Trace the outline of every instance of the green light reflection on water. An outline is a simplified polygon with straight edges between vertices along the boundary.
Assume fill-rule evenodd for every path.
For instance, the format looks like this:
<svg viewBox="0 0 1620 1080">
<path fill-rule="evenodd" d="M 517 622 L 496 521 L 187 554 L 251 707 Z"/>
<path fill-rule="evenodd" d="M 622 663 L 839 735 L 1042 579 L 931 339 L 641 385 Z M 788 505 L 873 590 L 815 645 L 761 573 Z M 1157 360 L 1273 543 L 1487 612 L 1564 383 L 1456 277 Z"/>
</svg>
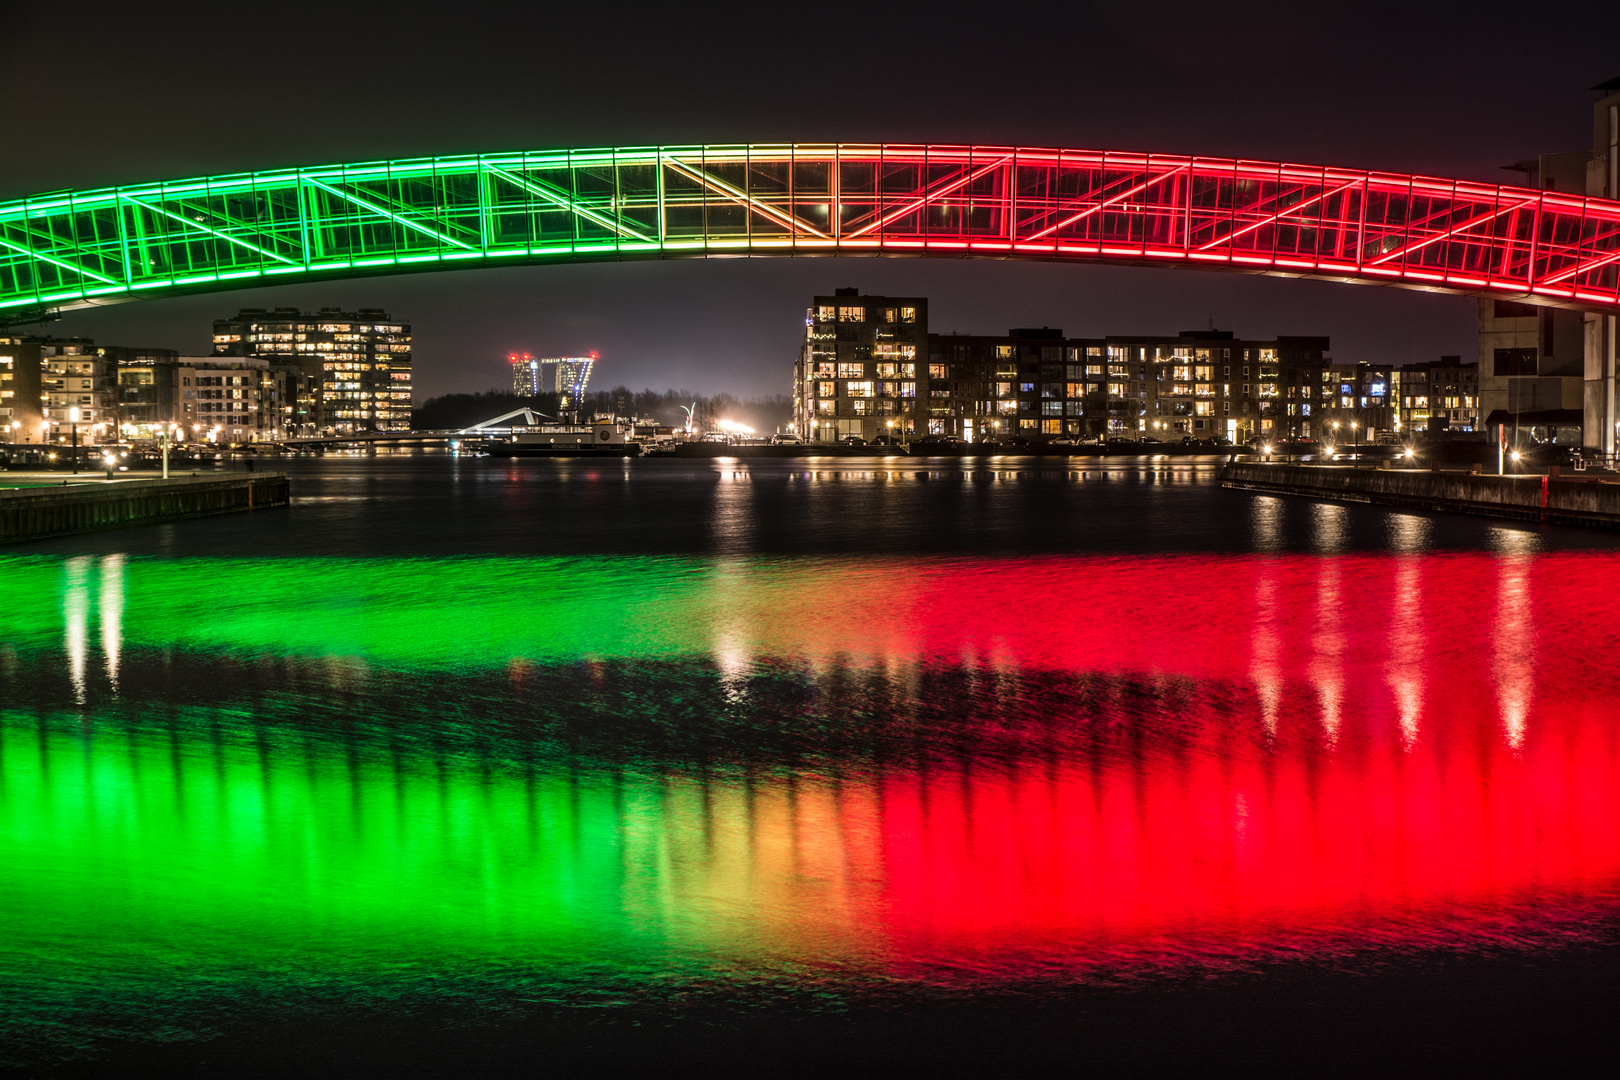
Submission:
<svg viewBox="0 0 1620 1080">
<path fill-rule="evenodd" d="M 226 658 L 268 654 L 320 661 L 354 657 L 359 666 L 319 668 L 331 691 L 360 671 L 358 708 L 374 702 L 365 687 L 396 672 L 429 687 L 434 670 L 566 663 L 601 655 L 641 657 L 706 653 L 714 647 L 714 602 L 727 568 L 676 560 L 128 560 L 0 559 L 0 676 L 70 676 L 73 700 L 23 709 L 0 704 L 0 881 L 0 989 L 9 1003 L 0 1036 L 14 1062 L 56 1057 L 122 1031 L 199 1033 L 224 1002 L 261 999 L 282 1010 L 323 1000 L 378 1009 L 463 995 L 562 1001 L 619 1000 L 660 984 L 690 985 L 743 964 L 752 979 L 805 955 L 804 935 L 829 963 L 863 954 L 847 910 L 805 902 L 805 869 L 788 857 L 792 793 L 750 791 L 749 783 L 576 760 L 554 746 L 523 764 L 460 750 L 436 754 L 420 737 L 389 746 L 387 717 L 355 716 L 361 734 L 301 729 L 226 691 L 206 705 L 120 691 L 120 669 L 177 651 Z M 446 701 L 444 728 L 478 726 Z M 773 604 L 769 569 L 750 575 Z"/>
<path fill-rule="evenodd" d="M 60 642 L 77 604 L 105 595 L 110 583 L 119 590 L 125 647 L 254 650 L 311 656 L 362 656 L 379 663 L 417 666 L 498 663 L 510 657 L 557 659 L 589 654 L 643 655 L 700 649 L 706 644 L 681 611 L 714 571 L 706 562 L 660 559 L 410 559 L 388 560 L 296 559 L 0 559 L 0 642 L 25 647 Z"/>
</svg>

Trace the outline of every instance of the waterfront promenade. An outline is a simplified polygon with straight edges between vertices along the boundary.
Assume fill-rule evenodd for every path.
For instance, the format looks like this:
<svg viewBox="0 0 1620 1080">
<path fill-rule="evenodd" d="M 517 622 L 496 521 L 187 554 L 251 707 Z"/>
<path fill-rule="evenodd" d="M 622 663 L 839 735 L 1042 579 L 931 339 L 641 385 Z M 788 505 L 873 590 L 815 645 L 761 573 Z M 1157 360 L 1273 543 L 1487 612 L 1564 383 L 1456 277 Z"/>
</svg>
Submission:
<svg viewBox="0 0 1620 1080">
<path fill-rule="evenodd" d="M 1234 460 L 1221 473 L 1221 486 L 1228 488 L 1350 502 L 1370 503 L 1430 511 L 1447 511 L 1605 529 L 1620 529 L 1620 482 L 1595 476 L 1570 478 L 1553 474 L 1485 475 L 1462 472 L 1291 465 Z"/>
<path fill-rule="evenodd" d="M 0 543 L 20 541 L 194 517 L 286 505 L 290 488 L 286 474 L 230 471 L 159 478 L 144 477 L 104 479 L 96 474 L 65 475 L 58 472 L 0 472 Z"/>
</svg>

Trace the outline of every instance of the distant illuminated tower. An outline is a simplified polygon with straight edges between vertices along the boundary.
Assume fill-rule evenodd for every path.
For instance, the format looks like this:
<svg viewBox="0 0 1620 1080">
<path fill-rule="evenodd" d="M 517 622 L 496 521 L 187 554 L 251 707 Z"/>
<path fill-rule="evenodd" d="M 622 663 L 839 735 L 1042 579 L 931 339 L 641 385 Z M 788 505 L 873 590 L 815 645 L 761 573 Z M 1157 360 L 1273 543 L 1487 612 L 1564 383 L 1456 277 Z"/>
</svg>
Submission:
<svg viewBox="0 0 1620 1080">
<path fill-rule="evenodd" d="M 523 396 L 536 396 L 548 392 L 556 393 L 559 400 L 558 407 L 562 410 L 577 409 L 582 400 L 598 354 L 593 353 L 583 357 L 536 358 L 526 353 L 510 353 L 508 359 L 512 366 L 514 393 Z M 545 379 L 547 365 L 555 365 L 553 379 Z"/>
<path fill-rule="evenodd" d="M 508 353 L 508 360 L 512 367 L 514 394 L 521 396 L 537 396 L 541 393 L 540 362 L 527 353 Z"/>
</svg>

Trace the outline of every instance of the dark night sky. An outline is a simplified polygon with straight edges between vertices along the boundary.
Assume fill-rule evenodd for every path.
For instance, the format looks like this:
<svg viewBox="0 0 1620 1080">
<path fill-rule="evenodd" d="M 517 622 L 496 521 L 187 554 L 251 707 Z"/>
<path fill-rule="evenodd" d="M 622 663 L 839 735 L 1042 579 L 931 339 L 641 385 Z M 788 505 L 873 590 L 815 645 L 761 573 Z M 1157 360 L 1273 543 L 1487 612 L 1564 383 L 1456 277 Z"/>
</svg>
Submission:
<svg viewBox="0 0 1620 1080">
<path fill-rule="evenodd" d="M 1534 153 L 1590 148 L 1590 85 L 1620 74 L 1620 3 L 1342 3 L 976 3 L 559 5 L 214 3 L 48 4 L 33 0 L 0 30 L 0 199 L 57 189 L 297 164 L 493 150 L 664 143 L 808 140 L 1018 143 L 1254 157 L 1512 181 L 1497 166 Z M 416 326 L 418 396 L 503 384 L 505 352 L 601 352 L 600 384 L 784 393 L 808 297 L 841 286 L 930 297 L 932 329 L 994 334 L 1014 325 L 1059 325 L 1072 334 L 1159 332 L 1216 324 L 1245 335 L 1330 334 L 1337 360 L 1408 360 L 1473 351 L 1473 301 L 1393 290 L 1196 272 L 963 261 L 761 259 L 557 266 L 367 279 L 141 303 L 67 316 L 48 332 L 206 353 L 211 319 L 242 306 L 383 306 Z"/>
</svg>

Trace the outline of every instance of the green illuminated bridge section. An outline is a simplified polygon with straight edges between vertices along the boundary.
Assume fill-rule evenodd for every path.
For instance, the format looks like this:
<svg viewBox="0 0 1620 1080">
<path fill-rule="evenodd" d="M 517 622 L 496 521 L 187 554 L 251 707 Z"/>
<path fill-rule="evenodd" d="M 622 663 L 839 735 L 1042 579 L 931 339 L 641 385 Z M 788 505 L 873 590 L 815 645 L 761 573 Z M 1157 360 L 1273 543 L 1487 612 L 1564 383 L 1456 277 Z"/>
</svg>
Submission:
<svg viewBox="0 0 1620 1080">
<path fill-rule="evenodd" d="M 1213 268 L 1504 297 L 1612 313 L 1620 310 L 1620 202 L 1556 192 L 1389 173 L 1253 161 L 1104 151 L 893 144 L 775 144 L 551 151 L 386 161 L 228 175 L 32 197 L 0 204 L 0 323 L 32 321 L 49 312 L 118 301 L 324 278 L 544 262 L 740 255 L 890 255 L 1011 258 Z"/>
</svg>

